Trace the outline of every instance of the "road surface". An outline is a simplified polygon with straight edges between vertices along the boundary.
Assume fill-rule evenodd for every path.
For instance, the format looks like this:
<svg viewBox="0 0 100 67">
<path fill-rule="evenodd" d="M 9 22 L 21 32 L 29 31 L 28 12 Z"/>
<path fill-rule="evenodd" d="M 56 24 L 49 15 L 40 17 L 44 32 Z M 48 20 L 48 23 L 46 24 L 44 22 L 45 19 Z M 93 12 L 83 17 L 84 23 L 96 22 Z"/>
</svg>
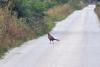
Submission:
<svg viewBox="0 0 100 67">
<path fill-rule="evenodd" d="M 55 36 L 57 38 L 61 40 L 58 42 L 55 41 L 55 44 L 49 44 L 49 42 L 47 38 L 47 35 L 45 35 L 34 40 L 29 41 L 24 43 L 21 47 L 15 48 L 11 50 L 7 53 L 6 54 L 4 58 L 0 60 L 0 67 L 100 67 L 100 33 L 99 22 L 97 16 L 94 11 L 95 5 L 90 5 L 81 10 L 78 10 L 74 12 L 64 20 L 58 22 L 51 32 L 51 34 Z"/>
</svg>

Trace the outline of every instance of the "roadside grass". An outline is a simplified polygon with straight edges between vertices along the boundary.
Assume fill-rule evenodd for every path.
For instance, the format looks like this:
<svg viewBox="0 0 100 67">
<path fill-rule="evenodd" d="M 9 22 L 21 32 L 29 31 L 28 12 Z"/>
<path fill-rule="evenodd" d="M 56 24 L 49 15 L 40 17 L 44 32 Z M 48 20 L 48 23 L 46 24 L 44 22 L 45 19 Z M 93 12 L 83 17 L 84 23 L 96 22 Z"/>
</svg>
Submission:
<svg viewBox="0 0 100 67">
<path fill-rule="evenodd" d="M 17 47 L 22 44 L 22 43 L 26 41 L 34 38 L 34 33 L 30 28 L 25 25 L 26 24 L 20 23 L 22 22 L 18 20 L 15 16 L 11 16 L 9 13 L 9 11 L 5 9 L 6 10 L 0 9 L 0 57 L 4 55 L 6 51 L 7 52 L 10 48 Z"/>
<path fill-rule="evenodd" d="M 68 15 L 74 11 L 73 7 L 71 5 L 67 4 L 61 4 L 63 5 L 55 6 L 55 7 L 48 10 L 47 12 L 47 16 L 52 19 L 54 20 L 52 21 L 58 21 L 63 19 L 68 16 Z"/>
<path fill-rule="evenodd" d="M 95 10 L 96 13 L 100 21 L 100 2 L 98 3 L 97 4 Z"/>
</svg>

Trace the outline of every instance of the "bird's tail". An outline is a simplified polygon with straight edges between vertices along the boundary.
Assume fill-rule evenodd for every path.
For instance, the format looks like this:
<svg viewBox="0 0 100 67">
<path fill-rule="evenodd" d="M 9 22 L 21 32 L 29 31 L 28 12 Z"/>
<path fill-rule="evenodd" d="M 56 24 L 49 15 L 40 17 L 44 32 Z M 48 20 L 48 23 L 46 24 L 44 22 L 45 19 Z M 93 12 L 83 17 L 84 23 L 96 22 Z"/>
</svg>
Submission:
<svg viewBox="0 0 100 67">
<path fill-rule="evenodd" d="M 55 39 L 57 41 L 61 41 L 59 39 Z"/>
</svg>

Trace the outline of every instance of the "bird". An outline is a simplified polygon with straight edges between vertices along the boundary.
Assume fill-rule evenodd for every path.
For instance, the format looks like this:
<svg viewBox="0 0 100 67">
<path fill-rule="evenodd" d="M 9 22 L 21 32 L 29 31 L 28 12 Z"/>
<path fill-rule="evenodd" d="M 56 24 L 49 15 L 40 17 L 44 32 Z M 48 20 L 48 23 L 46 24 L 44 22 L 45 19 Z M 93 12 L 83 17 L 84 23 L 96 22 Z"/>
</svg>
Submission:
<svg viewBox="0 0 100 67">
<path fill-rule="evenodd" d="M 52 41 L 57 40 L 55 41 L 59 41 L 61 40 L 54 38 L 49 32 L 48 34 L 48 38 L 50 42 L 50 44 L 55 42 Z"/>
</svg>

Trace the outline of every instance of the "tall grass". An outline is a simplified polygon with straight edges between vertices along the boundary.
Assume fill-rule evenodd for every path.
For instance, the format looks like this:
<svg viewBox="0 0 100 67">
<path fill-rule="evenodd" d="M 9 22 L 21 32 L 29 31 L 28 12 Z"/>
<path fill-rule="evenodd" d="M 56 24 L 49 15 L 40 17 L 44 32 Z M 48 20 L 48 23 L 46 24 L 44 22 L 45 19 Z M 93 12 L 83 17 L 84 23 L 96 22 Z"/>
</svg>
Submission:
<svg viewBox="0 0 100 67">
<path fill-rule="evenodd" d="M 100 21 L 100 2 L 98 2 L 96 6 L 95 11 Z"/>
<path fill-rule="evenodd" d="M 4 52 L 5 52 L 10 48 L 17 46 L 18 46 L 23 42 L 28 40 L 34 38 L 34 32 L 28 27 L 20 21 L 18 19 L 17 20 L 15 16 L 12 16 L 10 15 L 8 10 L 6 8 L 5 10 L 1 9 L 0 10 L 0 56 L 4 54 Z"/>
<path fill-rule="evenodd" d="M 71 5 L 67 4 L 62 4 L 58 6 L 56 6 L 53 8 L 49 9 L 47 13 L 48 17 L 50 17 L 52 20 L 57 21 L 64 19 L 64 18 L 74 11 L 73 7 Z"/>
</svg>

